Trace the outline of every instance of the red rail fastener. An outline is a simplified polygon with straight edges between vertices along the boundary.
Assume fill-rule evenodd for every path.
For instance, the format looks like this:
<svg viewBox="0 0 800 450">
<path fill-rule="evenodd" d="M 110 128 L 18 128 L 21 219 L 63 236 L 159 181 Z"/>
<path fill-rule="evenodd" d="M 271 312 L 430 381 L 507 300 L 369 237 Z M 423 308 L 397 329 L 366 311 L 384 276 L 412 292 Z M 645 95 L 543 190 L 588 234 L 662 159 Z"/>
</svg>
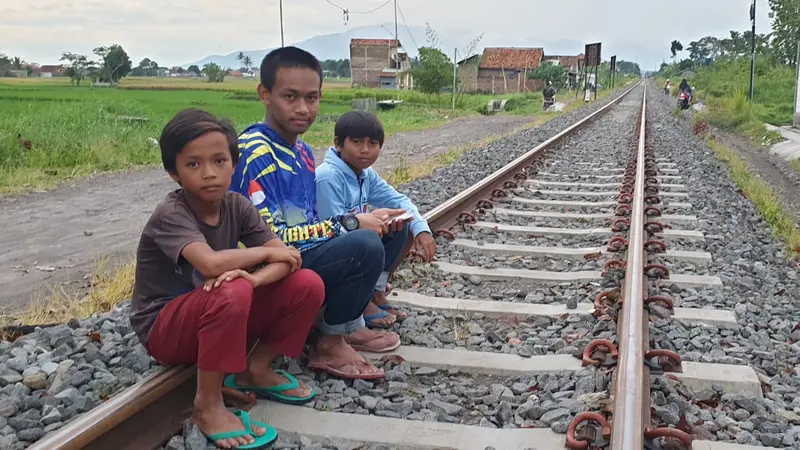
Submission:
<svg viewBox="0 0 800 450">
<path fill-rule="evenodd" d="M 620 218 L 613 221 L 611 229 L 615 232 L 627 231 L 629 229 L 630 225 L 630 219 L 624 218 Z"/>
<path fill-rule="evenodd" d="M 656 195 L 648 195 L 644 197 L 645 204 L 646 203 L 650 205 L 651 205 L 660 203 L 661 201 L 660 197 Z"/>
<path fill-rule="evenodd" d="M 589 365 L 599 366 L 605 362 L 604 360 L 600 360 L 593 358 L 593 353 L 601 347 L 606 349 L 615 360 L 618 358 L 618 348 L 610 340 L 602 339 L 595 339 L 586 346 L 582 355 L 582 361 L 584 366 Z"/>
<path fill-rule="evenodd" d="M 500 198 L 507 198 L 509 194 L 505 191 L 501 189 L 494 189 L 491 194 L 491 198 L 493 199 Z"/>
<path fill-rule="evenodd" d="M 603 291 L 595 298 L 594 305 L 594 316 L 599 317 L 603 315 L 608 313 L 609 310 L 613 305 L 618 303 L 619 296 L 611 298 L 613 291 Z"/>
<path fill-rule="evenodd" d="M 618 269 L 623 269 L 627 266 L 627 262 L 619 259 L 613 259 L 606 261 L 604 265 L 602 270 L 603 274 L 607 273 L 609 270 Z"/>
<path fill-rule="evenodd" d="M 655 177 L 646 177 L 644 181 L 646 185 L 658 185 L 659 183 L 658 179 Z"/>
<path fill-rule="evenodd" d="M 457 217 L 457 221 L 460 223 L 468 223 L 472 224 L 477 222 L 477 220 L 474 214 L 469 212 L 461 212 Z"/>
<path fill-rule="evenodd" d="M 676 428 L 660 427 L 657 428 L 645 430 L 644 435 L 647 440 L 653 440 L 659 438 L 672 438 L 680 441 L 685 450 L 690 450 L 692 447 L 693 439 L 691 435 L 683 431 Z"/>
<path fill-rule="evenodd" d="M 566 441 L 565 446 L 572 450 L 588 450 L 589 446 L 589 442 L 582 440 L 576 439 L 575 435 L 578 425 L 584 422 L 593 422 L 600 426 L 602 431 L 602 435 L 605 440 L 609 439 L 611 434 L 611 429 L 609 423 L 603 415 L 595 412 L 580 412 L 570 423 L 566 435 Z"/>
<path fill-rule="evenodd" d="M 646 170 L 645 173 L 646 176 L 651 177 L 657 176 L 657 171 L 652 169 L 648 170 Z"/>
<path fill-rule="evenodd" d="M 451 241 L 456 239 L 455 235 L 452 231 L 445 229 L 439 229 L 434 232 L 434 237 L 439 237 L 443 236 L 449 240 L 451 240 Z"/>
<path fill-rule="evenodd" d="M 658 217 L 662 215 L 662 212 L 660 208 L 653 206 L 647 206 L 644 210 L 645 215 L 649 217 Z"/>
<path fill-rule="evenodd" d="M 523 172 L 518 172 L 513 175 L 513 177 L 514 179 L 520 181 L 525 180 L 527 179 L 527 175 Z"/>
<path fill-rule="evenodd" d="M 659 358 L 659 364 L 664 371 L 682 373 L 681 359 L 678 354 L 670 350 L 664 349 L 654 349 L 645 353 L 645 359 Z"/>
<path fill-rule="evenodd" d="M 619 195 L 618 200 L 619 203 L 629 204 L 633 202 L 633 198 L 630 194 L 624 193 L 623 193 Z"/>
<path fill-rule="evenodd" d="M 627 249 L 628 245 L 628 241 L 624 237 L 620 236 L 616 236 L 611 238 L 609 242 L 607 247 L 608 251 L 613 252 L 619 252 Z"/>
<path fill-rule="evenodd" d="M 480 209 L 493 209 L 493 204 L 490 200 L 486 199 L 481 199 L 476 202 L 476 207 Z"/>
<path fill-rule="evenodd" d="M 657 264 L 650 264 L 644 267 L 644 272 L 647 276 L 661 279 L 668 278 L 670 273 L 668 268 L 665 265 L 656 263 Z"/>
<path fill-rule="evenodd" d="M 630 215 L 630 210 L 631 210 L 629 205 L 622 204 L 617 206 L 615 214 L 617 215 L 615 216 L 626 216 Z"/>
<path fill-rule="evenodd" d="M 658 194 L 659 190 L 659 187 L 657 186 L 651 185 L 647 184 L 649 185 L 645 185 L 644 190 L 645 193 L 650 194 Z"/>
<path fill-rule="evenodd" d="M 648 305 L 652 303 L 659 303 L 663 304 L 670 310 L 674 310 L 674 303 L 672 299 L 665 296 L 658 295 L 654 296 L 647 297 L 644 301 L 644 305 Z"/>
<path fill-rule="evenodd" d="M 505 181 L 503 184 L 503 188 L 508 189 L 514 189 L 518 188 L 518 186 L 516 182 L 512 181 Z"/>
<path fill-rule="evenodd" d="M 644 245 L 644 249 L 649 252 L 656 253 L 662 253 L 666 252 L 666 245 L 664 242 L 656 240 L 648 240 Z"/>
</svg>

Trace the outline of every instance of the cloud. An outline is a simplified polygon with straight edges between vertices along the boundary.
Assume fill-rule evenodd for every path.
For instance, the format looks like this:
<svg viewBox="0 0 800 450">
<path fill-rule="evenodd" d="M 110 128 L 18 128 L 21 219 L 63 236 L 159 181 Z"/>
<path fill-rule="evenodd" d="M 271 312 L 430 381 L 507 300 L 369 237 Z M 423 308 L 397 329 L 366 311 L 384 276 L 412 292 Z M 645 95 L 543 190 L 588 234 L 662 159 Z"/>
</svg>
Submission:
<svg viewBox="0 0 800 450">
<path fill-rule="evenodd" d="M 146 56 L 166 65 L 200 59 L 210 54 L 226 54 L 236 51 L 274 47 L 280 44 L 278 0 L 239 0 L 232 2 L 213 0 L 82 0 L 78 1 L 38 0 L 33 4 L 0 0 L 0 36 L 18 36 L 20 39 L 1 39 L 0 51 L 43 63 L 55 62 L 62 51 L 90 53 L 92 48 L 109 43 L 121 43 L 135 62 Z M 501 3 L 491 0 L 398 0 L 401 13 L 399 26 L 423 26 L 427 22 L 443 34 L 473 36 L 483 31 L 494 41 L 512 40 L 516 42 L 523 38 L 594 40 L 609 42 L 635 42 L 651 48 L 660 48 L 673 39 L 688 41 L 710 34 L 721 35 L 732 29 L 744 30 L 749 27 L 748 12 L 749 0 L 674 0 L 670 2 L 627 0 L 600 2 L 593 0 L 574 0 L 569 3 L 538 0 L 505 0 Z M 340 32 L 353 27 L 394 21 L 391 4 L 369 15 L 351 14 L 346 27 L 341 12 L 325 0 L 284 0 L 284 17 L 286 42 L 291 43 L 320 34 Z M 331 0 L 353 12 L 371 10 L 383 4 L 385 0 Z M 759 29 L 768 29 L 766 0 L 759 0 Z"/>
</svg>

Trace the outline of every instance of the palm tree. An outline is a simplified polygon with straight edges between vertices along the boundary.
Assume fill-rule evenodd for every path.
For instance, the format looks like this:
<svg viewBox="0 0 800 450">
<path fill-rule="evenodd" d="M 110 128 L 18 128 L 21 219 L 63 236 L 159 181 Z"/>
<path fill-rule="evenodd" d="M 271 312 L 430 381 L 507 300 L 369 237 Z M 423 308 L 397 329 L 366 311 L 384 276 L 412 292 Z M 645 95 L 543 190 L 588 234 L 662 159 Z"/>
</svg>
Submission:
<svg viewBox="0 0 800 450">
<path fill-rule="evenodd" d="M 243 61 L 245 57 L 245 55 L 241 51 L 237 54 L 236 58 L 239 62 L 240 61 L 242 67 L 244 67 Z"/>
<path fill-rule="evenodd" d="M 15 70 L 22 70 L 25 63 L 20 57 L 13 57 L 11 61 L 12 65 Z"/>
<path fill-rule="evenodd" d="M 673 40 L 671 43 L 670 50 L 672 54 L 673 62 L 674 62 L 678 52 L 683 50 L 683 45 L 677 40 Z"/>
<path fill-rule="evenodd" d="M 247 56 L 245 56 L 242 61 L 242 63 L 243 67 L 250 71 L 252 67 L 252 61 L 251 57 Z"/>
</svg>

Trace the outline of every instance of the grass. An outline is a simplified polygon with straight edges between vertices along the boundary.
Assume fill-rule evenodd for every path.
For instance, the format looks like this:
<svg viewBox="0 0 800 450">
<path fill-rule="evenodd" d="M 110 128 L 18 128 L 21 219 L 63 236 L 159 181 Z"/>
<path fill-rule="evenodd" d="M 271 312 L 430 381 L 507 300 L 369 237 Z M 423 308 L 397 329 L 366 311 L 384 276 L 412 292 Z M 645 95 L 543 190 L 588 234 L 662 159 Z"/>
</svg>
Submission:
<svg viewBox="0 0 800 450">
<path fill-rule="evenodd" d="M 709 146 L 721 160 L 728 165 L 733 179 L 742 192 L 756 207 L 762 216 L 772 229 L 774 234 L 786 244 L 792 254 L 796 258 L 800 252 L 800 234 L 791 216 L 783 207 L 770 185 L 752 174 L 745 161 L 729 149 L 709 136 L 707 142 Z"/>
<path fill-rule="evenodd" d="M 7 310 L 0 314 L 0 326 L 39 325 L 58 323 L 65 323 L 74 318 L 82 318 L 109 311 L 122 302 L 130 298 L 133 291 L 133 284 L 135 273 L 135 261 L 129 261 L 119 264 L 113 265 L 108 258 L 103 258 L 93 262 L 88 290 L 82 294 L 71 292 L 60 285 L 49 292 L 41 290 L 32 302 L 23 309 L 13 310 Z"/>
</svg>

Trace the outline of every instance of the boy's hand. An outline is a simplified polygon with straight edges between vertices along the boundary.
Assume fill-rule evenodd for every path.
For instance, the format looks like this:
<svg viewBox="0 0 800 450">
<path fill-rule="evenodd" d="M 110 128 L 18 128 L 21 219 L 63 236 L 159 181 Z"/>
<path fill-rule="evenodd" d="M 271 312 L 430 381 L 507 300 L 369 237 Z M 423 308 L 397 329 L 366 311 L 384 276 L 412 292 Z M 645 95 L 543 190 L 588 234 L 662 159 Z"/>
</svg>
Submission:
<svg viewBox="0 0 800 450">
<path fill-rule="evenodd" d="M 356 217 L 359 222 L 359 228 L 376 232 L 382 238 L 388 231 L 388 225 L 386 222 L 389 216 L 383 216 L 377 215 L 373 212 L 368 214 L 357 214 Z"/>
<path fill-rule="evenodd" d="M 415 238 L 415 248 L 417 251 L 423 258 L 425 262 L 431 262 L 435 256 L 436 250 L 436 245 L 435 241 L 430 233 L 426 232 L 423 232 L 418 234 Z"/>
<path fill-rule="evenodd" d="M 258 282 L 251 274 L 244 270 L 240 269 L 230 271 L 226 272 L 214 279 L 207 280 L 204 284 L 204 291 L 209 292 L 214 288 L 218 288 L 225 282 L 229 282 L 239 278 L 246 279 L 254 287 L 258 287 Z"/>
<path fill-rule="evenodd" d="M 397 218 L 407 212 L 405 209 L 400 209 L 383 208 L 374 210 L 371 214 L 383 219 L 387 224 L 389 233 L 392 233 L 401 231 L 406 222 L 413 220 L 413 216 L 406 220 L 397 220 Z"/>
<path fill-rule="evenodd" d="M 294 272 L 300 268 L 302 263 L 301 253 L 295 248 L 286 246 L 287 247 L 264 247 L 268 250 L 266 262 L 271 263 L 276 263 L 280 262 L 287 263 L 290 267 L 290 272 Z"/>
</svg>

